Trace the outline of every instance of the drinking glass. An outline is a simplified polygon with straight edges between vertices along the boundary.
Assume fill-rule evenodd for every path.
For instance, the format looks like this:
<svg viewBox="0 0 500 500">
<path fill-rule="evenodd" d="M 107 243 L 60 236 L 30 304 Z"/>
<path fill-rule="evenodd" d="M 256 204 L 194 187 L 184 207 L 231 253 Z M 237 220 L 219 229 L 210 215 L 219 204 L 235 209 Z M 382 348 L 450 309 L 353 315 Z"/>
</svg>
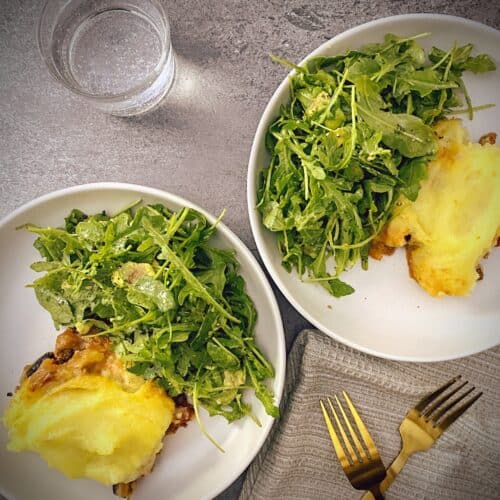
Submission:
<svg viewBox="0 0 500 500">
<path fill-rule="evenodd" d="M 38 45 L 43 59 L 54 78 L 69 89 L 105 112 L 120 116 L 130 116 L 146 112 L 158 104 L 171 88 L 175 72 L 175 60 L 170 39 L 170 30 L 167 16 L 159 0 L 45 0 L 37 32 Z"/>
</svg>

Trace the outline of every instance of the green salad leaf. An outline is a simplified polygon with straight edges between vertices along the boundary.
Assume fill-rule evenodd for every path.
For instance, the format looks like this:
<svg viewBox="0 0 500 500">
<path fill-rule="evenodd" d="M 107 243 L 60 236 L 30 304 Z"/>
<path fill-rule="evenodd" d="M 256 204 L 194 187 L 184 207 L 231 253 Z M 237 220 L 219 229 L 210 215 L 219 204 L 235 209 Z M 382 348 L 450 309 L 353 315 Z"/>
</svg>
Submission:
<svg viewBox="0 0 500 500">
<path fill-rule="evenodd" d="M 425 33 L 410 38 L 387 34 L 383 42 L 372 44 L 336 56 L 311 58 L 301 67 L 273 56 L 274 60 L 296 70 L 289 79 L 290 101 L 281 107 L 280 114 L 268 128 L 265 144 L 272 157 L 269 164 L 261 171 L 257 194 L 259 210 L 265 227 L 276 233 L 283 266 L 289 271 L 295 269 L 304 281 L 317 282 L 336 298 L 355 292 L 352 287 L 340 279 L 342 273 L 360 261 L 366 270 L 371 242 L 387 223 L 397 197 L 403 195 L 413 201 L 417 198 L 421 180 L 426 178 L 427 165 L 437 152 L 438 142 L 432 127 L 435 122 L 453 111 L 465 101 L 466 109 L 472 119 L 473 109 L 462 78 L 463 71 L 478 73 L 495 70 L 495 64 L 487 54 L 472 55 L 472 45 L 456 46 L 445 52 L 434 47 L 427 56 L 417 39 L 429 35 Z"/>
<path fill-rule="evenodd" d="M 257 315 L 253 302 L 246 292 L 234 251 L 211 246 L 210 241 L 216 230 L 216 224 L 209 224 L 204 215 L 186 207 L 175 212 L 159 204 L 126 209 L 113 217 L 105 213 L 89 216 L 75 209 L 65 218 L 65 229 L 29 225 L 23 226 L 38 236 L 34 244 L 44 260 L 32 264 L 33 270 L 46 273 L 32 284 L 39 302 L 51 315 L 56 327 L 76 327 L 83 335 L 106 335 L 112 340 L 115 351 L 123 358 L 132 372 L 154 380 L 173 397 L 183 393 L 189 395 L 213 415 L 221 415 L 231 422 L 249 414 L 254 418 L 251 407 L 243 399 L 243 390 L 252 388 L 270 415 L 279 416 L 272 393 L 265 381 L 274 377 L 274 370 L 256 345 L 254 331 Z"/>
</svg>

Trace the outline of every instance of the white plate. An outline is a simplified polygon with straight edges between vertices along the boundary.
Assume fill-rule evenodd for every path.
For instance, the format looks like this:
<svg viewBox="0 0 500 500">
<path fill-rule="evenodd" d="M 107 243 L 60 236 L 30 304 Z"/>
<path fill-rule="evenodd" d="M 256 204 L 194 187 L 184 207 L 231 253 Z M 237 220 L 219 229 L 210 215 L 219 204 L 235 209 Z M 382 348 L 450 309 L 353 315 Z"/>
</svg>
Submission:
<svg viewBox="0 0 500 500">
<path fill-rule="evenodd" d="M 15 227 L 27 222 L 43 225 L 61 226 L 64 222 L 63 218 L 73 208 L 79 208 L 88 213 L 95 213 L 104 209 L 112 213 L 141 197 L 145 203 L 161 202 L 173 209 L 190 206 L 205 214 L 211 222 L 214 218 L 188 201 L 159 190 L 133 185 L 110 183 L 101 183 L 75 187 L 49 194 L 25 205 L 0 222 L 0 270 L 1 282 L 0 321 L 2 325 L 0 339 L 0 410 L 2 414 L 8 402 L 7 391 L 14 391 L 23 367 L 54 347 L 56 332 L 49 315 L 37 302 L 32 289 L 24 287 L 37 276 L 28 266 L 40 257 L 33 247 L 34 235 L 26 231 L 16 231 Z M 202 435 L 195 421 L 174 435 L 166 437 L 163 451 L 157 461 L 153 472 L 141 482 L 133 498 L 137 500 L 184 499 L 212 498 L 231 484 L 247 467 L 262 445 L 274 420 L 267 415 L 259 401 L 254 397 L 248 398 L 262 424 L 260 428 L 248 417 L 229 425 L 222 417 L 210 417 L 203 411 L 202 418 L 209 432 L 226 449 L 223 455 Z M 7 432 L 0 424 L 0 492 L 10 499 L 25 500 L 41 499 L 62 500 L 116 500 L 110 489 L 89 480 L 71 480 L 47 466 L 39 457 L 29 453 L 13 453 L 6 450 Z M 254 302 L 259 315 L 256 330 L 257 343 L 275 367 L 276 375 L 272 386 L 278 403 L 282 392 L 285 373 L 285 346 L 281 317 L 275 298 L 262 270 L 250 252 L 236 236 L 223 224 L 219 224 L 214 243 L 218 246 L 235 248 L 248 291 Z"/>
<path fill-rule="evenodd" d="M 252 230 L 261 256 L 269 272 L 282 292 L 296 309 L 307 319 L 330 336 L 348 345 L 371 354 L 392 359 L 412 361 L 436 361 L 462 357 L 497 345 L 500 341 L 500 250 L 494 250 L 484 264 L 485 278 L 468 298 L 431 298 L 409 277 L 403 249 L 379 262 L 371 259 L 369 268 L 366 272 L 357 267 L 342 276 L 357 290 L 353 295 L 339 299 L 332 298 L 320 285 L 302 283 L 296 273 L 288 274 L 282 266 L 275 236 L 263 227 L 256 205 L 256 187 L 260 170 L 269 164 L 269 156 L 265 148 L 264 139 L 268 127 L 278 115 L 280 106 L 289 100 L 288 82 L 286 78 L 274 93 L 261 118 L 254 140 L 250 156 L 247 187 L 248 206 Z M 498 68 L 496 72 L 480 75 L 466 74 L 464 80 L 475 104 L 495 103 L 497 107 L 478 113 L 473 122 L 464 120 L 473 140 L 490 131 L 500 132 L 498 116 L 500 103 L 500 32 L 479 23 L 452 16 L 421 14 L 385 18 L 359 26 L 335 37 L 306 57 L 339 54 L 367 43 L 381 41 L 386 33 L 408 36 L 431 31 L 432 36 L 418 40 L 427 50 L 434 46 L 448 50 L 456 40 L 458 44 L 474 43 L 476 53 L 487 53 L 493 57 Z"/>
</svg>

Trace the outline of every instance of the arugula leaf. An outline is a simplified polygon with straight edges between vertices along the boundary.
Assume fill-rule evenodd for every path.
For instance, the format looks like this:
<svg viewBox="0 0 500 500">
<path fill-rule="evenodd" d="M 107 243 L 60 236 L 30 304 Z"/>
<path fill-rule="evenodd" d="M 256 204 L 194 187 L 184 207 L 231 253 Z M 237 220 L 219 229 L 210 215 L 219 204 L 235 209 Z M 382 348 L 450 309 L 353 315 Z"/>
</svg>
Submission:
<svg viewBox="0 0 500 500">
<path fill-rule="evenodd" d="M 340 297 L 352 294 L 355 291 L 354 288 L 349 285 L 341 280 L 336 278 L 332 279 L 322 283 L 329 292 L 335 297 Z"/>
<path fill-rule="evenodd" d="M 69 324 L 74 320 L 73 312 L 68 302 L 61 294 L 57 292 L 57 287 L 56 283 L 44 283 L 40 282 L 35 285 L 35 293 L 38 301 L 51 315 L 56 327 Z"/>
<path fill-rule="evenodd" d="M 416 92 L 419 96 L 424 97 L 429 95 L 435 90 L 450 89 L 455 88 L 459 85 L 452 81 L 443 81 L 439 73 L 428 66 L 427 68 L 407 72 L 399 76 L 397 83 L 397 95 L 406 95 L 412 92 Z"/>
<path fill-rule="evenodd" d="M 462 65 L 462 69 L 471 71 L 474 73 L 482 73 L 492 71 L 496 69 L 496 65 L 489 55 L 483 54 L 473 57 L 469 57 L 466 62 Z"/>
<path fill-rule="evenodd" d="M 150 309 L 156 307 L 162 312 L 169 311 L 175 307 L 175 301 L 171 291 L 164 286 L 161 282 L 153 277 L 147 276 L 142 276 L 130 286 L 127 293 L 127 300 L 131 303 L 144 307 L 146 309 Z"/>
<path fill-rule="evenodd" d="M 87 214 L 78 209 L 73 209 L 70 213 L 65 219 L 65 228 L 68 233 L 74 233 L 77 225 L 82 221 L 88 218 Z"/>
<path fill-rule="evenodd" d="M 90 243 L 94 245 L 99 243 L 104 240 L 105 232 L 105 226 L 104 221 L 100 221 L 92 218 L 81 221 L 75 228 L 75 232 L 80 239 L 85 240 Z M 107 224 L 108 227 L 112 227 Z"/>
<path fill-rule="evenodd" d="M 399 175 L 400 179 L 403 183 L 400 192 L 406 196 L 411 201 L 416 201 L 420 187 L 420 182 L 426 178 L 427 174 L 427 168 L 428 158 L 423 157 L 414 159 L 406 163 L 400 170 Z"/>
<path fill-rule="evenodd" d="M 439 63 L 444 64 L 447 60 L 451 61 L 450 68 L 453 71 L 457 72 L 458 76 L 460 76 L 462 72 L 468 70 L 477 73 L 482 73 L 495 70 L 496 66 L 494 62 L 488 54 L 480 54 L 476 56 L 471 55 L 473 48 L 473 44 L 467 44 L 460 47 L 454 47 L 447 53 L 440 49 L 435 47 L 433 47 L 429 54 L 429 60 L 437 65 Z"/>
<path fill-rule="evenodd" d="M 496 68 L 488 55 L 472 55 L 473 45 L 454 46 L 447 51 L 433 48 L 427 56 L 417 39 L 430 34 L 424 33 L 409 37 L 386 34 L 383 42 L 366 45 L 360 49 L 333 56 L 311 58 L 301 67 L 278 58 L 273 60 L 297 70 L 289 79 L 291 100 L 281 107 L 279 114 L 267 129 L 266 142 L 271 158 L 269 163 L 260 173 L 257 191 L 257 206 L 265 227 L 276 234 L 284 268 L 289 272 L 295 269 L 304 281 L 316 283 L 336 297 L 352 294 L 354 289 L 340 278 L 343 272 L 360 262 L 365 270 L 368 266 L 368 253 L 372 241 L 390 218 L 396 201 L 401 195 L 413 200 L 417 198 L 421 180 L 425 178 L 427 165 L 437 152 L 437 139 L 431 125 L 453 111 L 464 97 L 471 117 L 473 109 L 462 79 L 463 71 L 485 72 Z"/>
<path fill-rule="evenodd" d="M 215 343 L 217 339 L 207 342 L 207 351 L 212 361 L 218 365 L 224 368 L 238 368 L 240 364 L 237 356 L 236 356 L 228 349 L 219 343 Z"/>
<path fill-rule="evenodd" d="M 252 367 L 246 360 L 245 365 L 249 375 L 252 386 L 253 385 L 256 395 L 265 407 L 267 413 L 276 418 L 279 416 L 279 412 L 278 408 L 274 405 L 272 393 L 268 387 L 263 383 L 261 378 L 257 374 Z"/>
</svg>

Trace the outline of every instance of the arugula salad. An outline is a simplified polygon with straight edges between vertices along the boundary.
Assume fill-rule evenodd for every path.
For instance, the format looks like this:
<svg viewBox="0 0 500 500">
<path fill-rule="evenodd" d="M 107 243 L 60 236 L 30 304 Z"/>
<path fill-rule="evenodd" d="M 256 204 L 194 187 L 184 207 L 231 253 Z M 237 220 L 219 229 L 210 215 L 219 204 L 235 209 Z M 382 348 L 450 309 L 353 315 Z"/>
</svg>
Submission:
<svg viewBox="0 0 500 500">
<path fill-rule="evenodd" d="M 198 405 L 202 406 L 212 415 L 222 415 L 230 422 L 249 414 L 258 423 L 250 406 L 243 398 L 243 389 L 253 389 L 268 413 L 274 417 L 279 415 L 266 380 L 274 377 L 274 369 L 256 345 L 254 331 L 257 315 L 253 302 L 245 290 L 245 283 L 238 271 L 239 266 L 234 250 L 216 248 L 209 243 L 218 223 L 210 224 L 203 215 L 190 208 L 183 208 L 175 212 L 160 204 L 135 207 L 137 203 L 112 217 L 104 213 L 89 216 L 75 208 L 66 218 L 64 228 L 40 227 L 28 224 L 24 227 L 38 236 L 34 245 L 44 260 L 32 264 L 32 270 L 46 273 L 32 283 L 38 301 L 51 315 L 56 328 L 73 326 L 83 335 L 105 335 L 112 340 L 114 349 L 125 361 L 131 372 L 156 381 L 172 397 L 182 394 L 191 396 L 198 420 Z"/>
<path fill-rule="evenodd" d="M 430 34 L 426 33 L 409 38 L 387 34 L 383 43 L 376 43 L 336 56 L 311 58 L 301 67 L 275 57 L 276 61 L 296 69 L 289 80 L 290 101 L 281 108 L 279 116 L 268 128 L 266 146 L 271 155 L 270 164 L 261 172 L 257 197 L 264 227 L 276 233 L 283 265 L 289 272 L 294 268 L 305 282 L 318 282 L 336 298 L 353 293 L 354 289 L 339 278 L 344 271 L 359 262 L 366 270 L 371 242 L 383 228 L 400 193 L 413 201 L 417 198 L 420 181 L 425 178 L 427 165 L 437 152 L 437 138 L 432 128 L 435 122 L 451 113 L 467 113 L 472 120 L 474 110 L 485 109 L 488 105 L 473 108 L 462 78 L 463 71 L 481 73 L 494 70 L 496 65 L 487 54 L 472 56 L 473 45 L 454 46 L 447 52 L 434 47 L 427 55 L 417 40 Z"/>
</svg>

